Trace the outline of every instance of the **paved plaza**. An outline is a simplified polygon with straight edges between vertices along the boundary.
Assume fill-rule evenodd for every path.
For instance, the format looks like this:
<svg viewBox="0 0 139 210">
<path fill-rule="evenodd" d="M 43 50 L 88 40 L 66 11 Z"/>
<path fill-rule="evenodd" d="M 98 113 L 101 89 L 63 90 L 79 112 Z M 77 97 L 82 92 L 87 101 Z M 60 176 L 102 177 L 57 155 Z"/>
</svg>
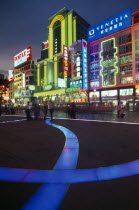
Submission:
<svg viewBox="0 0 139 210">
<path fill-rule="evenodd" d="M 91 114 L 87 113 L 77 114 L 76 119 L 68 119 L 67 113 L 55 112 L 53 121 L 46 120 L 45 124 L 42 118 L 37 120 L 27 121 L 25 119 L 24 113 L 17 113 L 13 116 L 3 114 L 0 118 L 0 134 L 1 138 L 0 166 L 0 184 L 1 210 L 18 209 L 39 209 L 82 210 L 101 210 L 105 209 L 110 210 L 139 210 L 138 198 L 139 190 L 139 144 L 138 140 L 139 120 L 139 113 L 127 113 L 124 119 L 117 118 L 116 113 Z M 50 205 L 46 204 L 47 200 Z"/>
</svg>

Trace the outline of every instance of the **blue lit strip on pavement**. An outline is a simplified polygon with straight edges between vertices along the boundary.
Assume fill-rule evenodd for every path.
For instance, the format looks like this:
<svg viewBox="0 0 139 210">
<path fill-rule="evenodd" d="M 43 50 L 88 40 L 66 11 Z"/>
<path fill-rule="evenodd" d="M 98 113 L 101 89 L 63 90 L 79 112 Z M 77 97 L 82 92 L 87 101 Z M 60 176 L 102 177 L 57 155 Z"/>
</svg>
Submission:
<svg viewBox="0 0 139 210">
<path fill-rule="evenodd" d="M 91 182 L 110 180 L 125 177 L 131 176 L 139 174 L 139 160 L 136 160 L 131 162 L 122 164 L 105 167 L 96 168 L 90 169 L 79 169 L 75 170 L 69 169 L 71 170 L 36 170 L 16 169 L 4 168 L 0 168 L 0 181 L 16 181 L 20 182 L 39 183 L 60 184 L 70 184 L 74 183 Z"/>
<path fill-rule="evenodd" d="M 69 136 L 70 141 L 66 141 L 66 143 L 62 153 L 54 169 L 55 170 L 36 170 L 20 169 L 0 168 L 0 181 L 11 181 L 41 183 L 45 183 L 36 194 L 31 200 L 23 209 L 31 209 L 35 210 L 48 209 L 57 209 L 61 202 L 67 190 L 69 184 L 73 183 L 92 182 L 115 179 L 125 177 L 131 176 L 139 174 L 139 159 L 134 161 L 122 164 L 105 167 L 96 168 L 90 169 L 83 169 L 73 170 L 74 166 L 76 168 L 77 158 L 73 160 L 70 159 L 71 154 L 77 156 L 78 156 L 78 142 L 73 140 L 74 134 L 70 132 L 70 138 Z M 58 128 L 63 128 L 62 126 L 55 125 L 48 121 L 47 122 L 48 124 Z M 66 132 L 70 130 L 64 128 L 64 134 L 66 135 Z M 6 121 L 3 123 L 10 122 L 23 121 L 21 120 L 14 121 Z M 48 201 L 47 208 L 45 204 L 47 203 L 44 201 Z M 37 203 L 35 203 L 36 209 L 34 204 L 36 198 Z M 42 202 L 42 206 L 40 206 L 40 202 Z M 62 161 L 63 157 L 66 160 Z M 70 164 L 73 164 L 73 169 Z M 76 150 L 74 147 L 77 146 Z M 62 169 L 60 165 L 62 165 Z"/>
<path fill-rule="evenodd" d="M 21 119 L 19 120 L 6 121 L 1 121 L 0 123 L 4 123 L 2 124 L 6 123 L 10 123 L 22 121 L 25 121 L 27 119 Z"/>
<path fill-rule="evenodd" d="M 50 184 L 44 184 L 37 192 L 22 209 L 25 210 L 40 210 L 49 209 L 53 210 L 58 209 L 58 208 L 62 201 L 68 189 L 68 184 L 58 183 L 52 184 L 48 183 Z M 77 164 L 79 148 L 78 140 L 75 134 L 68 129 L 64 127 L 54 124 L 48 120 L 46 120 L 46 123 L 61 130 L 64 134 L 66 138 L 66 140 L 64 148 L 61 155 L 56 164 L 54 168 L 54 170 L 62 170 L 75 169 Z"/>
</svg>

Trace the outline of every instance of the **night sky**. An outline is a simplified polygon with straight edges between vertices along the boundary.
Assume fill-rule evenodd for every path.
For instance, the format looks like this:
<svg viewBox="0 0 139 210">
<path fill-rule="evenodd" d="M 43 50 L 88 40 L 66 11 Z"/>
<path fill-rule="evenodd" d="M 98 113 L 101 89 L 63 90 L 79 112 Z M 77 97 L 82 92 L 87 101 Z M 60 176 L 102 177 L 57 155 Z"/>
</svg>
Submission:
<svg viewBox="0 0 139 210">
<path fill-rule="evenodd" d="M 47 40 L 47 27 L 49 24 L 48 19 L 60 10 L 65 7 L 70 10 L 73 9 L 89 23 L 92 25 L 96 24 L 128 8 L 131 8 L 133 13 L 134 12 L 139 10 L 139 0 L 84 0 L 66 0 L 68 1 L 60 0 L 52 0 L 48 1 L 44 0 L 5 0 L 1 1 L 0 10 L 0 69 L 0 73 L 6 72 L 9 69 L 13 68 L 13 57 L 17 54 L 23 50 L 28 46 L 31 45 L 33 50 L 33 59 L 36 63 L 36 60 L 40 58 L 41 44 L 42 42 Z"/>
</svg>

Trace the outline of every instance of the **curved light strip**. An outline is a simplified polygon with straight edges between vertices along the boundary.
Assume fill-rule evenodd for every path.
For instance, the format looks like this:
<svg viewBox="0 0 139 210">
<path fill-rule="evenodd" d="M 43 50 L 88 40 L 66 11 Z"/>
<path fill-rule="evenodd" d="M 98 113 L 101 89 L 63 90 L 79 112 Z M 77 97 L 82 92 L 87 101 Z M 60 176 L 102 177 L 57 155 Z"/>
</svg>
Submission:
<svg viewBox="0 0 139 210">
<path fill-rule="evenodd" d="M 54 183 L 56 184 L 44 184 L 30 200 L 22 209 L 25 210 L 31 210 L 49 209 L 53 210 L 58 209 L 58 208 L 62 201 L 68 188 L 68 184 L 58 184 Z M 76 167 L 78 156 L 79 147 L 78 140 L 75 134 L 68 129 L 64 127 L 51 123 L 50 120 L 46 120 L 46 123 L 61 130 L 64 134 L 66 138 L 66 140 L 64 148 L 61 155 L 56 164 L 54 168 L 54 170 L 64 170 L 73 169 Z"/>
<path fill-rule="evenodd" d="M 72 141 L 66 141 L 65 148 L 64 146 L 63 152 L 58 161 L 53 171 L 45 170 L 34 170 L 18 169 L 0 168 L 0 180 L 9 181 L 14 181 L 40 183 L 48 183 L 43 186 L 36 194 L 26 207 L 22 209 L 40 209 L 40 204 L 42 201 L 42 208 L 48 209 L 56 209 L 60 204 L 67 190 L 69 184 L 73 183 L 90 182 L 94 182 L 98 181 L 109 180 L 125 177 L 131 176 L 139 174 L 139 159 L 134 161 L 123 164 L 115 165 L 107 167 L 103 167 L 90 169 L 84 169 L 72 170 L 70 163 L 75 167 L 77 162 L 78 150 L 78 143 L 76 137 L 73 133 L 69 133 L 70 135 L 68 139 Z M 52 124 L 50 121 L 47 121 L 48 124 L 58 128 L 63 128 L 64 134 L 69 131 L 69 130 L 61 126 Z M 72 150 L 74 150 L 76 159 L 72 160 L 70 159 L 71 153 L 72 155 Z M 37 203 L 35 203 L 36 207 L 32 205 L 34 205 L 35 199 L 38 199 Z M 45 205 L 47 201 L 47 208 Z M 75 137 L 75 141 L 72 139 Z M 54 195 L 57 198 L 53 198 Z M 51 206 L 53 203 L 53 207 Z M 20 121 L 22 120 L 17 120 Z M 15 122 L 17 121 L 12 121 Z M 63 154 L 63 159 L 62 157 Z"/>
<path fill-rule="evenodd" d="M 14 122 L 25 121 L 27 119 L 19 119 L 21 120 L 17 120 L 7 121 L 1 121 L 0 123 L 10 123 Z"/>
<path fill-rule="evenodd" d="M 139 174 L 139 160 L 134 161 L 123 164 L 116 165 L 105 167 L 96 168 L 88 169 L 83 169 L 71 170 L 73 169 L 67 170 L 34 170 L 18 169 L 0 168 L 0 181 L 15 181 L 22 182 L 39 183 L 60 184 L 68 184 L 86 182 L 92 182 L 108 180 L 131 176 Z"/>
</svg>

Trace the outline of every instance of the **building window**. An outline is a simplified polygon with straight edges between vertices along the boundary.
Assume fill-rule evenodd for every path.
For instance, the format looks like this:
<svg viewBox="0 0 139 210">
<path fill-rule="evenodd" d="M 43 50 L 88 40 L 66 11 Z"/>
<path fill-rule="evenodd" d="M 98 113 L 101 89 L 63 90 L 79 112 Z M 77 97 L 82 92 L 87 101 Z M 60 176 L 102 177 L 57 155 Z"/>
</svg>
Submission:
<svg viewBox="0 0 139 210">
<path fill-rule="evenodd" d="M 132 63 L 132 55 L 124 55 L 126 56 L 122 56 L 119 58 L 120 64 Z"/>
<path fill-rule="evenodd" d="M 126 44 L 128 45 L 120 46 L 119 49 L 119 54 L 124 54 L 125 53 L 132 52 L 132 44 Z"/>
<path fill-rule="evenodd" d="M 98 63 L 94 63 L 90 64 L 90 70 L 95 70 L 99 69 L 99 63 L 97 62 Z"/>
<path fill-rule="evenodd" d="M 90 77 L 91 80 L 99 79 L 99 71 L 94 71 L 96 72 L 91 72 Z"/>
<path fill-rule="evenodd" d="M 90 55 L 90 62 L 99 61 L 99 54 L 92 54 L 94 55 Z"/>
<path fill-rule="evenodd" d="M 131 42 L 131 34 L 125 34 L 127 35 L 120 36 L 119 39 L 119 45 L 124 44 L 130 42 Z"/>
<path fill-rule="evenodd" d="M 120 96 L 133 95 L 133 88 L 129 88 L 131 89 L 120 89 Z"/>
<path fill-rule="evenodd" d="M 99 46 L 97 45 L 93 45 L 95 46 L 90 46 L 90 54 L 95 53 L 97 53 L 99 50 Z"/>
<path fill-rule="evenodd" d="M 128 65 L 124 66 L 121 66 L 120 69 L 120 75 L 132 74 L 132 65 Z"/>
<path fill-rule="evenodd" d="M 133 21 L 134 24 L 139 22 L 139 14 L 138 14 L 134 16 Z"/>
<path fill-rule="evenodd" d="M 126 84 L 133 83 L 133 77 L 122 77 L 120 81 L 121 84 Z"/>
<path fill-rule="evenodd" d="M 107 91 L 101 91 L 101 96 L 103 97 L 116 96 L 117 96 L 117 90 L 109 90 Z"/>
</svg>

